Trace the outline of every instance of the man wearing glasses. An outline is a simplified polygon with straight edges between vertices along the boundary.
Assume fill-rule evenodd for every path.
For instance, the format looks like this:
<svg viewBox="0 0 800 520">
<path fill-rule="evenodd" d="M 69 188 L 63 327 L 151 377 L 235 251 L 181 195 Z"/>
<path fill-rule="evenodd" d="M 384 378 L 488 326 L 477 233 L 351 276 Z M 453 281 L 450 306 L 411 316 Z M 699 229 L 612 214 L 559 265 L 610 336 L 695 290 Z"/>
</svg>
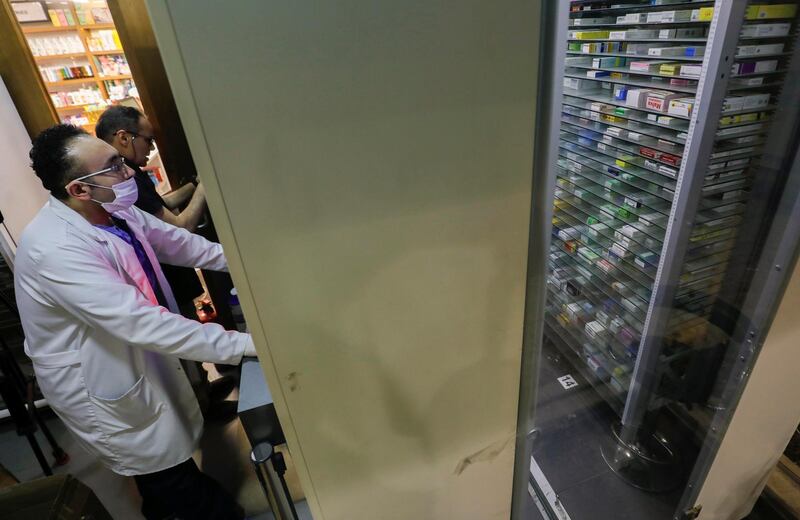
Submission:
<svg viewBox="0 0 800 520">
<path fill-rule="evenodd" d="M 153 127 L 147 118 L 136 108 L 126 106 L 116 105 L 107 109 L 100 117 L 95 128 L 96 136 L 115 147 L 127 164 L 134 171 L 139 194 L 136 206 L 145 211 L 170 224 L 194 232 L 202 219 L 205 209 L 205 192 L 201 183 L 196 187 L 189 183 L 162 197 L 157 192 L 155 186 L 146 173 L 141 168 L 147 166 L 149 155 L 154 149 Z M 185 206 L 177 215 L 173 211 Z"/>
<path fill-rule="evenodd" d="M 133 476 L 142 498 L 142 512 L 146 518 L 240 519 L 244 512 L 216 481 L 199 471 L 191 457 L 203 426 L 199 406 L 178 359 L 238 364 L 244 355 L 256 355 L 250 335 L 226 330 L 218 324 L 203 324 L 182 317 L 158 262 L 228 271 L 222 246 L 164 222 L 132 206 L 139 193 L 132 172 L 115 148 L 73 126 L 59 124 L 42 132 L 34 141 L 30 154 L 33 169 L 52 196 L 23 233 L 15 259 L 15 291 L 26 339 L 25 351 L 32 360 L 38 383 L 47 401 L 80 443 L 115 473 Z"/>
<path fill-rule="evenodd" d="M 149 156 L 154 149 L 153 127 L 149 121 L 138 109 L 129 106 L 115 105 L 105 110 L 98 120 L 95 130 L 97 136 L 115 148 L 133 172 L 139 195 L 134 203 L 137 207 L 169 224 L 195 232 L 205 212 L 205 193 L 202 185 L 189 183 L 162 197 L 149 177 L 141 168 L 147 165 Z M 204 416 L 209 420 L 227 422 L 235 417 L 236 402 L 224 401 L 235 385 L 235 380 L 229 376 L 223 376 L 212 383 L 208 383 L 208 375 L 202 365 L 186 363 L 184 367 L 198 397 Z M 162 269 L 172 289 L 181 314 L 195 320 L 197 316 L 194 300 L 203 293 L 203 288 L 194 269 L 164 264 Z M 186 205 L 177 215 L 172 212 Z"/>
</svg>

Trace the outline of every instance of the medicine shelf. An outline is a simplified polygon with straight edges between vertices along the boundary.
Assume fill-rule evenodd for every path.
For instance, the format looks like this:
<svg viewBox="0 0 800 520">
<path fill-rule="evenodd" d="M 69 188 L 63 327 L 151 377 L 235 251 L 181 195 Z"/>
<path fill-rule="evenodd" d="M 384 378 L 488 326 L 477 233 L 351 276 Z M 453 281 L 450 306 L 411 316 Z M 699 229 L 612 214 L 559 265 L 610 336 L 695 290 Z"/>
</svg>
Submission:
<svg viewBox="0 0 800 520">
<path fill-rule="evenodd" d="M 579 39 L 571 38 L 567 40 L 573 42 L 637 42 L 660 43 L 682 42 L 701 43 L 707 43 L 707 38 L 668 38 L 670 39 L 662 38 L 627 38 L 623 39 L 601 38 L 593 38 Z M 588 28 L 593 27 L 594 26 L 586 26 L 587 30 L 592 30 Z"/>
<path fill-rule="evenodd" d="M 637 54 L 617 53 L 585 53 L 578 51 L 567 51 L 567 55 L 580 56 L 611 57 L 618 57 L 638 59 L 647 59 L 663 61 L 683 61 L 700 63 L 704 60 L 702 56 L 691 57 L 687 56 L 654 56 Z"/>
<path fill-rule="evenodd" d="M 585 286 L 581 287 L 584 289 L 579 295 L 580 299 L 584 299 L 590 302 L 597 307 L 602 308 L 604 301 L 617 307 L 617 313 L 627 326 L 640 335 L 643 327 L 643 320 L 633 312 L 641 314 L 643 312 L 631 302 L 631 307 L 627 307 L 623 305 L 622 300 L 628 298 L 612 290 L 608 293 L 598 290 L 593 283 L 593 282 L 586 281 L 591 284 L 588 288 L 592 291 L 587 291 Z M 576 269 L 579 265 L 585 267 L 585 264 L 577 259 L 577 252 L 574 256 L 567 253 Z M 553 238 L 558 242 L 561 240 L 556 237 Z M 555 290 L 551 286 L 550 290 Z M 625 347 L 621 343 L 619 346 Z M 573 296 L 568 294 L 565 297 L 567 296 Z M 598 294 L 601 296 L 599 299 Z"/>
<path fill-rule="evenodd" d="M 697 9 L 715 4 L 713 0 L 694 2 L 685 2 L 672 4 L 660 5 L 643 4 L 621 5 L 617 7 L 604 8 L 579 11 L 570 11 L 570 15 L 577 14 L 596 14 L 620 12 L 629 13 L 637 13 L 656 12 L 677 10 L 681 11 Z"/>
<path fill-rule="evenodd" d="M 591 149 L 578 143 L 574 143 L 567 140 L 563 140 L 573 146 L 558 145 L 563 149 L 579 154 L 591 159 L 604 166 L 612 168 L 621 172 L 626 173 L 643 178 L 649 173 L 659 175 L 662 179 L 661 187 L 672 187 L 666 181 L 673 181 L 677 178 L 653 170 L 649 168 L 636 166 L 636 170 L 630 167 L 636 165 L 622 166 L 616 164 L 615 160 L 609 161 L 601 151 Z M 575 150 L 575 146 L 580 147 L 580 149 Z"/>
<path fill-rule="evenodd" d="M 610 384 L 602 379 L 588 368 L 584 355 L 571 345 L 582 345 L 581 341 L 570 334 L 548 314 L 546 314 L 545 327 L 550 332 L 547 336 L 551 343 L 568 359 L 572 358 L 570 363 L 592 387 L 616 414 L 621 414 L 625 403 L 625 396 L 614 392 L 609 388 Z M 568 334 L 570 339 L 565 339 L 561 334 Z"/>
<path fill-rule="evenodd" d="M 604 184 L 606 180 L 611 181 L 616 180 L 610 176 L 602 179 L 594 178 L 591 174 L 587 174 L 581 171 L 565 170 L 577 175 L 587 182 L 576 187 L 585 190 L 600 198 L 603 198 L 622 207 L 629 208 L 623 201 L 616 201 L 607 198 L 603 195 L 607 190 L 615 194 L 622 199 L 635 197 L 641 194 L 641 191 L 636 189 L 629 189 L 626 191 L 620 187 L 615 188 L 607 187 Z M 646 204 L 642 203 L 642 208 L 668 216 L 669 214 L 670 203 L 662 199 L 659 201 Z M 561 188 L 566 190 L 574 193 L 574 190 L 569 190 L 566 188 Z"/>
<path fill-rule="evenodd" d="M 596 294 L 587 292 L 581 294 L 577 297 L 559 291 L 564 295 L 562 300 L 562 304 L 577 303 L 581 301 L 586 301 L 596 308 L 600 309 L 612 307 L 616 310 L 616 315 L 620 317 L 624 324 L 638 336 L 640 336 L 643 324 L 637 321 L 629 309 L 623 307 L 621 302 L 622 296 L 612 297 L 605 297 L 602 299 L 598 298 Z M 625 348 L 623 344 L 615 337 L 612 340 L 618 347 Z M 555 295 L 560 294 L 550 284 L 547 289 Z M 570 300 L 569 296 L 572 296 L 572 300 Z"/>
<path fill-rule="evenodd" d="M 89 83 L 96 83 L 98 78 L 92 77 L 88 77 L 86 78 L 74 78 L 55 81 L 45 81 L 45 85 L 48 87 L 67 86 L 73 85 L 77 85 Z"/>
<path fill-rule="evenodd" d="M 679 133 L 685 133 L 688 129 L 688 121 L 681 119 L 680 124 L 685 126 L 678 127 L 671 125 L 650 120 L 645 117 L 639 116 L 635 114 L 640 109 L 621 105 L 627 111 L 623 114 L 616 113 L 612 111 L 598 111 L 591 108 L 592 102 L 570 95 L 565 95 L 561 103 L 601 114 L 610 115 L 648 125 L 654 128 L 648 129 L 642 128 L 640 132 L 658 138 L 662 138 L 681 143 L 685 142 L 685 138 L 679 137 Z M 659 128 L 673 133 L 656 133 Z M 598 101 L 604 104 L 608 104 L 603 101 Z"/>
<path fill-rule="evenodd" d="M 598 238 L 582 236 L 565 240 L 555 234 L 552 239 L 554 246 L 569 256 L 573 257 L 565 248 L 569 244 L 573 247 L 580 247 L 582 251 L 589 251 L 597 256 L 595 260 L 591 260 L 581 257 L 577 253 L 573 256 L 580 261 L 580 265 L 590 273 L 612 281 L 607 282 L 609 289 L 613 290 L 613 283 L 617 282 L 637 295 L 642 301 L 639 310 L 646 313 L 647 307 L 647 302 L 651 296 L 653 282 L 649 279 L 643 279 L 632 276 L 628 273 L 637 273 L 640 277 L 643 269 L 635 264 L 635 260 L 626 259 L 622 261 L 617 259 L 612 259 L 608 252 L 615 242 L 611 239 L 604 237 L 602 241 Z M 601 260 L 608 260 L 608 272 L 602 269 L 595 263 Z M 563 220 L 574 226 L 580 225 L 575 218 Z M 655 267 L 650 272 L 655 275 Z M 643 315 L 637 318 L 642 321 Z"/>
<path fill-rule="evenodd" d="M 581 268 L 585 270 L 591 277 L 584 277 L 591 288 L 609 298 L 621 297 L 619 293 L 613 289 L 612 283 L 620 283 L 630 290 L 632 281 L 622 277 L 614 276 L 601 270 L 591 261 L 584 259 L 580 259 L 578 252 L 573 255 L 564 251 L 560 251 L 566 254 L 567 261 L 561 258 L 554 258 L 552 253 L 549 259 L 551 268 L 574 269 L 577 273 L 582 274 Z M 632 289 L 627 297 L 635 307 L 636 311 L 632 313 L 636 319 L 642 320 L 646 314 L 648 306 L 647 302 L 651 295 L 651 291 L 639 285 L 639 288 L 644 294 L 635 293 Z M 603 258 L 602 254 L 597 252 L 601 247 L 592 247 L 577 239 L 574 240 L 598 256 L 598 260 Z M 558 243 L 562 240 L 558 237 L 553 237 Z"/>
<path fill-rule="evenodd" d="M 580 164 L 582 168 L 587 168 L 596 174 L 601 175 L 608 179 L 612 179 L 617 180 L 626 185 L 642 193 L 650 194 L 669 202 L 673 200 L 673 194 L 665 191 L 655 184 L 631 175 L 625 175 L 613 176 L 604 170 L 584 164 L 574 159 L 559 155 L 559 158 L 565 162 L 570 161 Z M 571 171 L 563 165 L 559 162 L 559 167 L 563 168 L 567 171 Z M 670 191 L 674 191 L 674 185 Z"/>
<path fill-rule="evenodd" d="M 565 95 L 575 97 L 594 102 L 600 102 L 606 104 L 630 109 L 661 116 L 667 116 L 688 121 L 691 118 L 672 114 L 667 114 L 657 111 L 639 107 L 633 107 L 612 98 L 608 94 L 600 95 L 601 89 L 598 89 L 587 92 L 566 87 L 564 87 L 563 91 Z M 757 111 L 761 111 L 762 109 L 757 110 L 750 110 L 750 112 Z M 732 115 L 730 113 L 722 115 Z"/>
<path fill-rule="evenodd" d="M 645 71 L 640 71 L 632 70 L 626 67 L 593 67 L 585 65 L 565 64 L 566 67 L 576 68 L 588 70 L 597 70 L 611 72 L 624 73 L 634 75 L 640 75 L 673 79 L 684 79 L 691 80 L 696 82 L 699 81 L 699 77 L 663 74 L 659 72 Z"/>
<path fill-rule="evenodd" d="M 106 50 L 91 50 L 90 52 L 91 54 L 96 56 L 100 55 L 119 54 L 124 54 L 124 50 L 122 49 L 110 49 Z"/>
<path fill-rule="evenodd" d="M 655 253 L 661 250 L 663 242 L 663 232 L 660 239 L 653 237 L 656 232 L 663 231 L 656 229 L 648 231 L 641 230 L 648 227 L 637 220 L 631 219 L 626 219 L 602 209 L 594 203 L 586 199 L 580 199 L 565 191 L 560 195 L 556 194 L 555 198 L 561 201 L 563 208 L 558 208 L 557 214 L 562 211 L 580 223 L 587 224 L 591 216 L 598 221 L 615 229 L 626 225 L 630 225 L 641 233 L 642 238 L 631 239 L 645 250 Z M 646 277 L 641 279 L 640 283 L 645 284 L 649 283 L 652 277 L 645 273 Z M 637 278 L 636 274 L 626 273 L 633 278 Z M 612 241 L 615 237 L 611 234 L 607 238 Z M 651 239 L 651 244 L 642 243 Z M 605 217 L 601 220 L 599 216 Z M 613 204 L 608 204 L 615 207 Z"/>
<path fill-rule="evenodd" d="M 564 75 L 566 77 L 584 80 L 597 81 L 607 83 L 622 84 L 632 86 L 677 92 L 695 94 L 696 92 L 696 87 L 671 85 L 668 83 L 662 83 L 649 81 L 641 81 L 619 78 L 605 77 L 595 78 L 577 74 L 565 72 Z"/>
<path fill-rule="evenodd" d="M 580 146 L 584 146 L 579 139 L 581 138 L 590 140 L 597 144 L 593 147 L 585 146 L 587 148 L 596 148 L 602 154 L 614 159 L 618 159 L 626 163 L 657 174 L 659 173 L 650 166 L 644 163 L 645 160 L 651 160 L 659 164 L 668 165 L 667 163 L 660 162 L 640 154 L 639 150 L 632 150 L 621 147 L 625 142 L 607 142 L 578 134 L 575 130 L 566 126 L 561 127 L 562 132 L 569 132 L 574 138 L 568 138 L 562 134 L 561 138 L 565 141 Z M 678 171 L 677 167 L 670 165 L 669 166 L 674 168 Z M 671 194 L 668 194 L 670 201 L 672 198 Z"/>
<path fill-rule="evenodd" d="M 639 125 L 644 122 L 637 119 L 631 119 L 625 116 L 615 114 L 611 112 L 598 111 L 587 108 L 582 104 L 578 106 L 573 103 L 564 101 L 562 108 L 562 113 L 575 117 L 601 123 L 623 129 L 627 131 L 640 134 L 656 141 L 661 140 L 669 141 L 678 146 L 684 147 L 685 139 L 679 138 L 677 133 L 672 134 L 645 127 Z M 612 116 L 617 119 L 624 119 L 628 122 L 623 123 L 619 121 L 609 121 L 605 119 L 600 119 L 604 115 Z M 591 116 L 600 114 L 600 117 L 596 118 Z M 632 125 L 628 120 L 636 122 Z"/>
<path fill-rule="evenodd" d="M 596 143 L 595 147 L 599 153 L 616 161 L 618 159 L 629 165 L 657 174 L 657 171 L 650 166 L 644 163 L 645 160 L 652 160 L 641 155 L 637 155 L 638 151 L 628 151 L 612 144 L 599 141 L 591 140 Z M 591 149 L 592 147 L 582 145 L 578 139 L 577 143 L 578 134 L 570 131 L 570 137 L 562 134 L 561 138 L 563 142 L 573 145 Z M 658 190 L 654 195 L 669 201 L 672 201 L 675 188 L 671 187 L 667 189 Z M 640 191 L 655 190 L 654 188 L 650 188 L 638 186 L 635 188 Z M 610 176 L 610 178 L 615 179 L 608 170 L 604 170 L 602 173 Z M 570 146 L 565 145 L 566 150 L 576 151 Z M 568 128 L 564 126 L 560 130 L 569 132 Z M 619 170 L 618 164 L 614 169 Z M 588 139 L 590 138 L 580 136 L 581 138 Z M 658 186 L 654 182 L 654 186 Z"/>
<path fill-rule="evenodd" d="M 583 25 L 571 25 L 567 28 L 571 30 L 584 30 L 592 28 L 607 27 L 622 27 L 629 28 L 643 26 L 652 28 L 653 27 L 670 27 L 692 25 L 707 25 L 711 22 L 707 20 L 699 21 L 666 22 L 643 22 L 619 24 L 617 23 Z M 594 12 L 599 14 L 599 10 Z"/>
<path fill-rule="evenodd" d="M 637 129 L 633 129 L 606 121 L 597 121 L 587 118 L 570 114 L 566 114 L 562 113 L 562 121 L 582 128 L 602 134 L 614 140 L 629 144 L 638 148 L 647 148 L 655 150 L 671 155 L 680 157 L 684 150 L 684 145 L 681 143 L 658 143 L 659 139 L 643 134 L 644 139 L 640 140 L 632 139 L 628 136 L 624 137 L 612 135 L 605 132 L 609 128 L 619 128 L 629 133 L 632 132 L 638 134 Z M 675 167 L 677 166 L 664 162 L 665 165 Z M 586 119 L 585 123 L 579 120 Z"/>
<path fill-rule="evenodd" d="M 75 53 L 57 54 L 51 55 L 33 56 L 35 61 L 44 61 L 60 59 L 70 59 L 81 58 L 86 59 L 86 52 L 77 52 Z"/>
<path fill-rule="evenodd" d="M 123 75 L 118 75 L 100 76 L 97 78 L 103 81 L 121 80 L 128 79 L 132 79 L 132 75 L 128 74 L 121 74 Z"/>
<path fill-rule="evenodd" d="M 21 29 L 24 34 L 30 34 L 45 33 L 84 30 L 114 29 L 115 28 L 113 23 L 106 23 L 102 24 L 80 25 L 56 26 L 51 25 L 33 26 L 22 25 Z"/>
<path fill-rule="evenodd" d="M 603 223 L 610 228 L 598 234 L 610 240 L 615 240 L 614 231 L 628 224 L 639 232 L 638 236 L 629 240 L 638 245 L 642 250 L 657 254 L 662 248 L 664 235 L 662 232 L 659 239 L 652 236 L 663 231 L 655 228 L 646 232 L 641 229 L 654 226 L 647 226 L 638 220 L 626 219 L 601 209 L 589 200 L 577 198 L 572 194 L 562 189 L 557 192 L 555 198 L 562 203 L 555 210 L 556 215 L 566 214 L 570 218 L 575 219 L 576 223 L 571 224 L 571 228 L 577 225 L 586 225 L 590 222 Z M 644 273 L 644 277 L 639 278 L 641 284 L 648 285 L 653 281 L 649 273 Z M 628 273 L 633 279 L 641 275 Z"/>
<path fill-rule="evenodd" d="M 84 110 L 84 109 L 86 105 L 66 105 L 68 106 L 55 107 L 56 111 L 61 112 L 66 112 L 79 111 Z"/>
</svg>

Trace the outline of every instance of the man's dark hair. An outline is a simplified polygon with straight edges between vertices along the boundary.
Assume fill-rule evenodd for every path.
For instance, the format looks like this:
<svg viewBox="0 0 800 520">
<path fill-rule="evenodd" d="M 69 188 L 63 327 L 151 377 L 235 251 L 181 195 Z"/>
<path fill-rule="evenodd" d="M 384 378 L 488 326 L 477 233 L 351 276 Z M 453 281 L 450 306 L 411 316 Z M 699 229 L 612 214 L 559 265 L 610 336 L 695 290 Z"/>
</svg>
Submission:
<svg viewBox="0 0 800 520">
<path fill-rule="evenodd" d="M 97 137 L 109 143 L 112 142 L 114 134 L 120 130 L 125 130 L 133 132 L 138 132 L 139 128 L 139 120 L 143 115 L 137 108 L 119 105 L 114 105 L 105 110 L 98 120 L 95 129 Z"/>
<path fill-rule="evenodd" d="M 63 200 L 69 197 L 63 187 L 75 177 L 77 166 L 74 159 L 70 157 L 69 152 L 71 141 L 77 137 L 90 135 L 81 128 L 66 124 L 59 124 L 42 131 L 33 141 L 29 156 L 32 162 L 31 166 L 36 174 L 40 179 L 45 189 L 49 190 L 56 198 Z"/>
</svg>

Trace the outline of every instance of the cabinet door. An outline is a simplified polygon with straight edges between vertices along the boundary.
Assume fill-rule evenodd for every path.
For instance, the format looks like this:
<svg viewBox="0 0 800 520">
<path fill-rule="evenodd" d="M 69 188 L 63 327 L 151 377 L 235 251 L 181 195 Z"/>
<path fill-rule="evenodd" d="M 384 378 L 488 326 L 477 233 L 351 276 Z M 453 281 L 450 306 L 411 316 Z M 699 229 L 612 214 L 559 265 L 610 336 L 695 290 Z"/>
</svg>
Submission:
<svg viewBox="0 0 800 520">
<path fill-rule="evenodd" d="M 537 84 L 539 2 L 518 0 L 442 2 L 416 1 L 149 1 L 151 17 L 199 174 L 208 189 L 208 198 L 300 478 L 316 519 L 507 519 L 510 507 L 522 331 Z"/>
</svg>

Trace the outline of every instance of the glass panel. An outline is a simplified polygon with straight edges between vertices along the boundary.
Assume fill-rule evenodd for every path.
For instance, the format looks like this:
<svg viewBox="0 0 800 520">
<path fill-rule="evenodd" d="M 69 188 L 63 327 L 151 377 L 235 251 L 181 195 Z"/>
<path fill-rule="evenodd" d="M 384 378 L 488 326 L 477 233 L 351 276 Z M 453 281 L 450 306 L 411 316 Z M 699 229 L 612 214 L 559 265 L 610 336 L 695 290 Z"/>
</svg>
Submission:
<svg viewBox="0 0 800 520">
<path fill-rule="evenodd" d="M 797 88 L 787 78 L 798 68 L 796 3 L 665 0 L 571 0 L 569 22 L 561 34 L 567 39 L 562 107 L 553 158 L 552 228 L 547 256 L 546 300 L 543 315 L 528 317 L 544 321 L 541 354 L 538 358 L 529 488 L 542 518 L 681 519 L 697 482 L 687 485 L 708 461 L 703 448 L 720 441 L 710 428 L 717 414 L 731 412 L 725 393 L 736 370 L 732 345 L 747 292 L 754 289 L 753 272 L 772 224 L 774 204 L 781 198 L 797 148 Z"/>
</svg>

